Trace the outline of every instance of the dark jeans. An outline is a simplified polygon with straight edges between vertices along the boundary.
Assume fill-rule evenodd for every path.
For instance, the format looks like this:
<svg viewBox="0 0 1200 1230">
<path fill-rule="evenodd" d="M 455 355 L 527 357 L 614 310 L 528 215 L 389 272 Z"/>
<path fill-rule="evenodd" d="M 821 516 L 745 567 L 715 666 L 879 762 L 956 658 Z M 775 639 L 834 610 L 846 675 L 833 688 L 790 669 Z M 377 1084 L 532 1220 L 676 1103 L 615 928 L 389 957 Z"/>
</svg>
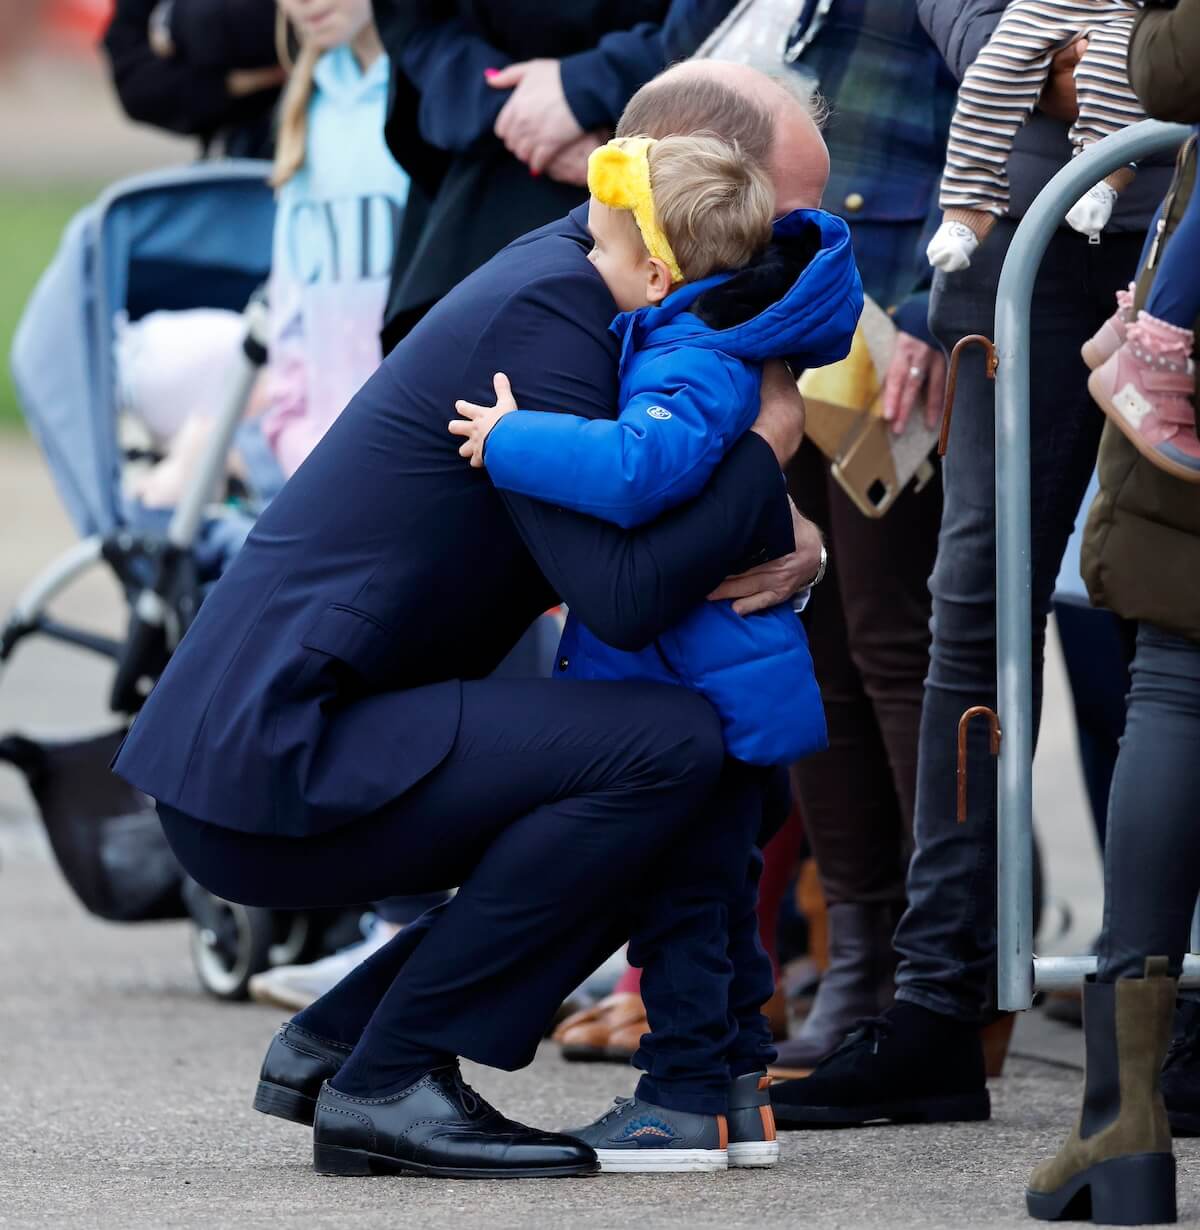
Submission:
<svg viewBox="0 0 1200 1230">
<path fill-rule="evenodd" d="M 697 933 L 715 948 L 703 953 L 705 970 L 728 966 L 729 885 L 743 886 L 750 837 L 712 808 L 723 753 L 716 715 L 700 698 L 681 688 L 639 683 L 576 683 L 548 680 L 489 680 L 464 684 L 461 729 L 447 761 L 410 791 L 379 812 L 307 839 L 240 834 L 160 808 L 168 838 L 188 873 L 212 891 L 231 900 L 272 908 L 316 908 L 461 886 L 456 896 L 408 927 L 297 1018 L 308 1029 L 356 1048 L 336 1081 L 344 1092 L 381 1097 L 402 1087 L 403 1076 L 432 1057 L 453 1054 L 509 1070 L 528 1064 L 551 1016 L 565 995 L 635 930 L 646 951 L 702 950 Z M 695 1019 L 667 1023 L 677 1047 L 705 1053 L 678 1088 L 663 1089 L 677 1109 L 723 1111 L 727 1102 L 728 1055 L 712 1050 L 713 1037 L 724 1037 L 730 1002 L 724 997 Z M 696 970 L 689 961 L 662 960 L 663 996 L 690 997 Z"/>
<path fill-rule="evenodd" d="M 1053 607 L 1071 692 L 1084 780 L 1099 848 L 1104 849 L 1111 784 L 1126 716 L 1126 698 L 1129 688 L 1129 663 L 1132 658 L 1136 626 L 1109 611 L 1084 605 L 1082 601 L 1056 599 Z"/>
<path fill-rule="evenodd" d="M 996 950 L 995 763 L 989 753 L 985 723 L 974 723 L 968 743 L 969 815 L 966 825 L 956 821 L 956 736 L 959 719 L 968 706 L 996 704 L 995 614 L 994 391 L 978 349 L 970 351 L 962 363 L 948 452 L 943 469 L 945 507 L 931 584 L 933 607 L 931 664 L 922 711 L 915 828 L 916 850 L 908 875 L 909 906 L 896 933 L 898 997 L 969 1022 L 983 1017 L 992 994 Z M 1031 350 L 1031 539 L 1035 731 L 1040 709 L 1045 623 L 1060 562 L 1095 461 L 1103 417 L 1088 396 L 1080 347 L 1113 311 L 1115 290 L 1129 284 L 1145 235 L 1112 233 L 1098 245 L 1062 228 L 1048 246 L 1033 294 Z M 1016 223 L 1001 218 L 966 272 L 936 278 L 930 312 L 934 331 L 947 348 L 968 332 L 993 333 L 996 283 Z"/>
<path fill-rule="evenodd" d="M 813 444 L 805 444 L 788 477 L 796 505 L 828 533 L 830 570 L 814 592 L 804 618 L 828 722 L 829 748 L 793 766 L 793 781 L 828 903 L 903 904 L 912 830 L 921 706 L 929 658 L 929 575 L 933 565 L 942 503 L 941 482 L 935 478 L 922 492 L 908 491 L 881 520 L 873 520 L 860 513 L 830 474 L 828 465 Z"/>
<path fill-rule="evenodd" d="M 774 970 L 760 940 L 756 909 L 763 862 L 760 850 L 787 817 L 786 794 L 781 807 L 773 796 L 774 772 L 728 759 L 708 807 L 719 838 L 704 842 L 681 841 L 673 851 L 670 877 L 675 889 L 656 876 L 641 889 L 652 898 L 672 894 L 670 940 L 654 927 L 638 926 L 630 938 L 629 962 L 642 970 L 640 989 L 652 1032 L 643 1036 L 632 1063 L 643 1071 L 637 1094 L 651 1104 L 724 1113 L 730 1078 L 765 1068 L 776 1056 L 771 1033 L 761 1009 L 774 990 Z"/>
<path fill-rule="evenodd" d="M 1200 646 L 1148 624 L 1139 625 L 1126 724 L 1112 785 L 1105 864 L 1105 914 L 1099 946 L 1100 978 L 1108 982 L 1124 976 L 1142 976 L 1146 956 L 1167 956 L 1176 975 L 1189 945 L 1191 919 L 1200 887 L 1200 826 L 1197 822 L 1200 776 Z"/>
</svg>

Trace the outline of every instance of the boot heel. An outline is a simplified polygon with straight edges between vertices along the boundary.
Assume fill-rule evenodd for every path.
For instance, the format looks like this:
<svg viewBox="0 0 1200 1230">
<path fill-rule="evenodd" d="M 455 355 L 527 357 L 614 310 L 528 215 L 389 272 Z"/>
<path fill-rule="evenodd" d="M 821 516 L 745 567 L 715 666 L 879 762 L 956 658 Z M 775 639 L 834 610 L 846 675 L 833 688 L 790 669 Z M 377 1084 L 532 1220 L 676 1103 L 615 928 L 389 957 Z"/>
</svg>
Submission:
<svg viewBox="0 0 1200 1230">
<path fill-rule="evenodd" d="M 361 1177 L 372 1175 L 368 1151 L 330 1145 L 324 1145 L 314 1142 L 313 1165 L 317 1174 L 324 1175 Z"/>
<path fill-rule="evenodd" d="M 1118 1225 L 1139 1225 L 1173 1223 L 1177 1221 L 1176 1187 L 1176 1160 L 1171 1153 L 1147 1153 L 1117 1158 L 1091 1167 L 1089 1175 L 1092 1205 L 1092 1221 L 1097 1224 Z"/>
<path fill-rule="evenodd" d="M 262 1113 L 311 1126 L 313 1122 L 316 1104 L 315 1099 L 306 1096 L 294 1090 L 265 1081 L 259 1081 L 253 1103 L 254 1109 Z"/>
</svg>

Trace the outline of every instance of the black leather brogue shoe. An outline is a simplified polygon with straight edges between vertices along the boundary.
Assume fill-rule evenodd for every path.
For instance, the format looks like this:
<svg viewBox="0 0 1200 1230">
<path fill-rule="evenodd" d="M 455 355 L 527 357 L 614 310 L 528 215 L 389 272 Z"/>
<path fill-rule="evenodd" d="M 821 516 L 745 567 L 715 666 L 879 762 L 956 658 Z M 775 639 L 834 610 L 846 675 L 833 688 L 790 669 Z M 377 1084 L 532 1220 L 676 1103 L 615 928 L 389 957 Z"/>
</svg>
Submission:
<svg viewBox="0 0 1200 1230">
<path fill-rule="evenodd" d="M 314 1167 L 318 1174 L 349 1176 L 405 1174 L 464 1179 L 564 1177 L 592 1174 L 600 1169 L 595 1151 L 582 1142 L 560 1134 L 539 1131 L 507 1120 L 464 1082 L 456 1064 L 435 1069 L 401 1092 L 378 1100 L 352 1097 L 324 1085 L 319 1096 L 314 1127 Z"/>
<path fill-rule="evenodd" d="M 336 1074 L 351 1052 L 351 1047 L 318 1036 L 289 1022 L 283 1025 L 273 1039 L 264 1058 L 253 1106 L 260 1112 L 307 1125 L 312 1125 L 321 1085 Z"/>
</svg>

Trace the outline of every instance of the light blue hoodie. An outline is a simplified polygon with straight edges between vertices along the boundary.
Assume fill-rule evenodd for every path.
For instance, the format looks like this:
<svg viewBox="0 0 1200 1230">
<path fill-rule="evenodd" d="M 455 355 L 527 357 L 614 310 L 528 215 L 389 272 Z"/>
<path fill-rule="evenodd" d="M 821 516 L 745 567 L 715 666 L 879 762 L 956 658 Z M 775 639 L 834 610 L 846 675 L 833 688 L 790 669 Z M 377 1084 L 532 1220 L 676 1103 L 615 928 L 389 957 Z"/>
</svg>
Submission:
<svg viewBox="0 0 1200 1230">
<path fill-rule="evenodd" d="M 281 190 L 273 241 L 271 288 L 270 405 L 262 425 L 286 475 L 293 472 L 381 361 L 380 330 L 409 180 L 388 151 L 383 137 L 389 62 L 381 54 L 364 73 L 351 49 L 345 45 L 328 52 L 317 62 L 308 116 L 305 164 Z"/>
</svg>

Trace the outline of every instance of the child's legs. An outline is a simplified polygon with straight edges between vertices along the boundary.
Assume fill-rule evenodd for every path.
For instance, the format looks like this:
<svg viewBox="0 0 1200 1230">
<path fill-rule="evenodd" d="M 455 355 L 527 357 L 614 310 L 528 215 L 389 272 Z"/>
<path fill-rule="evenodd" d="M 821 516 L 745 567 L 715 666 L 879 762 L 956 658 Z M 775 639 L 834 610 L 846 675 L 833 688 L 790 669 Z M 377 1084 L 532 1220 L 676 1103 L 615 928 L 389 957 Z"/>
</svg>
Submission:
<svg viewBox="0 0 1200 1230">
<path fill-rule="evenodd" d="M 1144 308 L 1150 315 L 1182 328 L 1191 329 L 1200 313 L 1200 187 L 1193 193 L 1183 217 L 1164 248 L 1160 251 L 1158 271 Z M 1200 125 L 1195 130 L 1200 135 Z"/>
<path fill-rule="evenodd" d="M 733 1078 L 764 1068 L 776 1058 L 772 1029 L 762 1009 L 776 989 L 777 967 L 774 946 L 775 927 L 764 927 L 762 891 L 768 865 L 767 848 L 793 818 L 790 772 L 784 766 L 764 771 L 761 779 L 763 795 L 762 820 L 755 847 L 751 850 L 741 892 L 732 904 L 730 916 L 729 957 L 734 969 L 730 993 L 730 1010 L 738 1031 L 728 1057 Z M 789 876 L 799 848 L 799 823 L 792 824 L 798 839 L 782 851 Z M 777 914 L 782 894 L 774 892 L 765 906 Z M 771 853 L 777 857 L 781 853 L 776 842 Z"/>
<path fill-rule="evenodd" d="M 639 917 L 629 947 L 629 962 L 642 968 L 641 990 L 651 1031 L 645 1035 L 632 1063 L 643 1071 L 637 1096 L 670 1109 L 710 1114 L 726 1112 L 730 1074 L 728 1057 L 739 1030 L 730 1008 L 735 969 L 730 956 L 730 922 L 745 900 L 747 867 L 760 830 L 763 809 L 762 770 L 728 759 L 707 813 L 660 866 L 659 874 L 634 895 Z"/>
<path fill-rule="evenodd" d="M 730 1074 L 733 1078 L 764 1069 L 776 1059 L 776 1052 L 769 1024 L 761 1009 L 774 990 L 775 983 L 773 965 L 761 942 L 757 916 L 758 891 L 764 862 L 761 849 L 756 847 L 751 853 L 741 894 L 733 904 L 730 916 L 729 955 L 733 968 L 733 977 L 729 992 L 730 1010 L 738 1031 L 728 1054 Z"/>
<path fill-rule="evenodd" d="M 1077 152 L 1084 146 L 1145 118 L 1145 114 L 1128 82 L 1127 56 L 1134 15 L 1108 19 L 1086 30 L 1087 47 L 1075 71 L 1075 77 L 1079 114 L 1070 131 L 1070 139 Z"/>
</svg>

